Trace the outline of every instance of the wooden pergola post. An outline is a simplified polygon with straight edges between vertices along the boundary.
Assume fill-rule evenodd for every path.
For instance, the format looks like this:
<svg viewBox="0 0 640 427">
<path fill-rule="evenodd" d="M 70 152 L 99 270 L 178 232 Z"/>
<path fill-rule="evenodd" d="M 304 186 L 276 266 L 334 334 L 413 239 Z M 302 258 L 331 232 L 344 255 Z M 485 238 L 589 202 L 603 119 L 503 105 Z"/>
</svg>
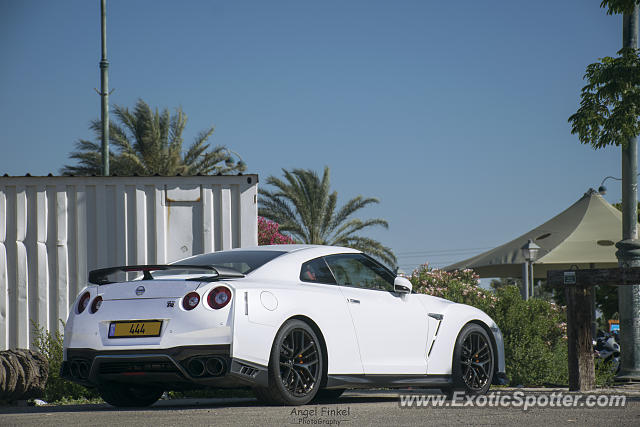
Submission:
<svg viewBox="0 0 640 427">
<path fill-rule="evenodd" d="M 568 369 L 569 375 L 569 390 L 585 392 L 595 389 L 595 372 L 594 357 L 592 345 L 592 328 L 593 314 L 591 302 L 594 294 L 594 286 L 601 285 L 609 285 L 622 286 L 640 283 L 640 267 L 625 269 L 616 268 L 606 269 L 562 270 L 549 270 L 547 274 L 547 283 L 551 286 L 558 288 L 564 288 L 567 302 Z M 624 348 L 621 348 L 621 353 L 624 358 Z"/>
<path fill-rule="evenodd" d="M 591 329 L 593 313 L 591 307 L 591 300 L 593 292 L 593 287 L 567 286 L 565 290 L 567 305 L 568 362 L 569 390 L 583 392 L 595 389 L 595 369 L 592 342 L 592 333 Z"/>
</svg>

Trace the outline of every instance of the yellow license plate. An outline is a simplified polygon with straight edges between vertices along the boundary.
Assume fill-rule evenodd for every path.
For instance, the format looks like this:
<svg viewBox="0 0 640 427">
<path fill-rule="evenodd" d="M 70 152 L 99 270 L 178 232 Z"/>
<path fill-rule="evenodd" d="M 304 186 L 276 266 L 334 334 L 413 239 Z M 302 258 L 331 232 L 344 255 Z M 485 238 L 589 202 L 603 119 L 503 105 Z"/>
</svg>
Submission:
<svg viewBox="0 0 640 427">
<path fill-rule="evenodd" d="M 143 320 L 139 321 L 118 321 L 110 323 L 108 338 L 123 338 L 146 337 L 156 337 L 160 336 L 162 321 L 158 320 Z"/>
</svg>

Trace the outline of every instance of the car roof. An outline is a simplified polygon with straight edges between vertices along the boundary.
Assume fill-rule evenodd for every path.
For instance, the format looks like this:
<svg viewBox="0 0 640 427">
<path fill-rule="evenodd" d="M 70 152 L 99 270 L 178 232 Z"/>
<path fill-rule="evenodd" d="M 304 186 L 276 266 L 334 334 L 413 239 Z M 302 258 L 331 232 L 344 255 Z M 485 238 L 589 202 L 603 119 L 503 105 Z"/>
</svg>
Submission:
<svg viewBox="0 0 640 427">
<path fill-rule="evenodd" d="M 285 280 L 298 281 L 300 264 L 312 259 L 335 254 L 354 253 L 360 253 L 362 252 L 352 248 L 334 246 L 314 245 L 273 245 L 251 248 L 244 248 L 244 250 L 276 250 L 285 251 L 287 252 L 273 259 L 246 275 L 253 280 L 272 280 L 277 277 L 279 281 Z"/>
<path fill-rule="evenodd" d="M 244 247 L 231 249 L 225 251 L 277 251 L 291 253 L 306 250 L 312 250 L 324 252 L 327 254 L 351 252 L 356 253 L 361 251 L 350 248 L 335 246 L 303 244 L 278 244 L 276 245 L 268 245 Z"/>
</svg>

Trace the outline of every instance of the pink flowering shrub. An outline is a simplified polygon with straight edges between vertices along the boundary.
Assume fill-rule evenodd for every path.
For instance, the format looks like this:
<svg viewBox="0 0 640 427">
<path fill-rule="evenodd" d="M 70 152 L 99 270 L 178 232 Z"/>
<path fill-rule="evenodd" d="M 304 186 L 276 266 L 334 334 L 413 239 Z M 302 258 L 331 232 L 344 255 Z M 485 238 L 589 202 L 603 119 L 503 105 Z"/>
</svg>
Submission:
<svg viewBox="0 0 640 427">
<path fill-rule="evenodd" d="M 536 298 L 524 302 L 517 286 L 506 286 L 493 291 L 478 287 L 478 276 L 471 270 L 466 270 L 449 272 L 429 268 L 426 264 L 417 268 L 412 274 L 410 279 L 416 292 L 439 297 L 476 307 L 484 311 L 497 323 L 503 334 L 505 345 L 506 373 L 512 385 L 529 385 L 568 384 L 567 357 L 566 315 L 564 308 L 548 301 Z"/>
<path fill-rule="evenodd" d="M 279 224 L 275 222 L 259 216 L 258 219 L 258 245 L 292 244 L 296 242 L 291 237 L 280 233 L 279 230 Z"/>
<path fill-rule="evenodd" d="M 487 312 L 491 309 L 495 309 L 497 298 L 493 292 L 481 288 L 477 285 L 479 277 L 474 271 L 469 269 L 447 272 L 443 270 L 433 269 L 429 268 L 427 263 L 418 267 L 412 274 L 410 279 L 416 292 L 435 296 L 456 302 L 473 306 Z"/>
</svg>

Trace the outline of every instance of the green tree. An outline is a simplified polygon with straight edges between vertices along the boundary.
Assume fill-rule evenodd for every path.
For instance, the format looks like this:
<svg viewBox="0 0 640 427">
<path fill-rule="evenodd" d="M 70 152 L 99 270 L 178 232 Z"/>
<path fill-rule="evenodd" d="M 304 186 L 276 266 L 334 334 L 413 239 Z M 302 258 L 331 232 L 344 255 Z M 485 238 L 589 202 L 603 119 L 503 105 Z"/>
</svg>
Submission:
<svg viewBox="0 0 640 427">
<path fill-rule="evenodd" d="M 640 59 L 637 48 L 623 48 L 618 52 L 619 56 L 614 58 L 610 57 L 603 58 L 598 62 L 588 65 L 584 77 L 588 84 L 582 88 L 580 107 L 577 112 L 569 118 L 572 128 L 571 132 L 578 135 L 580 142 L 591 145 L 597 149 L 612 145 L 626 145 L 629 139 L 637 137 L 640 132 L 640 123 L 638 119 L 640 115 Z"/>
<path fill-rule="evenodd" d="M 388 229 L 388 221 L 379 218 L 364 220 L 350 217 L 357 211 L 371 204 L 379 203 L 378 199 L 358 196 L 350 200 L 337 210 L 337 191 L 330 192 L 329 168 L 325 167 L 322 179 L 312 170 L 295 169 L 288 171 L 283 169 L 284 180 L 271 176 L 265 182 L 275 187 L 275 191 L 261 190 L 260 197 L 259 215 L 280 224 L 279 230 L 290 233 L 294 240 L 304 243 L 311 244 L 345 246 L 360 250 L 392 266 L 396 265 L 397 260 L 391 249 L 372 239 L 354 234 L 360 230 L 373 226 L 382 226 Z"/>
<path fill-rule="evenodd" d="M 236 161 L 232 152 L 224 146 L 217 146 L 211 149 L 207 141 L 214 131 L 213 127 L 199 133 L 189 148 L 184 153 L 182 134 L 186 126 L 187 117 L 180 107 L 172 116 L 167 109 L 153 111 L 149 105 L 142 100 L 138 100 L 132 111 L 127 108 L 116 105 L 113 110 L 118 123 L 110 122 L 109 138 L 110 142 L 110 157 L 110 166 L 111 174 L 124 176 L 139 175 L 156 175 L 173 176 L 221 174 L 244 171 L 247 167 L 242 160 Z M 76 144 L 76 151 L 72 152 L 69 157 L 78 161 L 77 165 L 66 165 L 60 172 L 66 175 L 100 175 L 102 170 L 101 153 L 101 137 L 102 133 L 100 120 L 93 120 L 89 128 L 95 133 L 97 142 L 81 139 Z"/>
<path fill-rule="evenodd" d="M 639 51 L 632 41 L 634 37 L 625 33 L 623 47 L 618 53 L 618 57 L 604 57 L 598 62 L 588 65 L 584 77 L 588 84 L 582 88 L 580 108 L 568 119 L 572 127 L 571 133 L 578 135 L 580 142 L 591 145 L 596 149 L 612 145 L 627 147 L 629 140 L 635 139 L 640 133 L 640 64 Z M 634 27 L 631 22 L 637 19 L 634 11 L 640 0 L 603 0 L 599 7 L 606 8 L 609 15 L 620 13 L 624 15 L 623 20 L 629 19 L 629 29 Z"/>
<path fill-rule="evenodd" d="M 603 0 L 600 5 L 601 8 L 607 8 L 607 14 L 611 15 L 616 14 L 632 13 L 635 4 L 640 4 L 640 0 Z"/>
</svg>

